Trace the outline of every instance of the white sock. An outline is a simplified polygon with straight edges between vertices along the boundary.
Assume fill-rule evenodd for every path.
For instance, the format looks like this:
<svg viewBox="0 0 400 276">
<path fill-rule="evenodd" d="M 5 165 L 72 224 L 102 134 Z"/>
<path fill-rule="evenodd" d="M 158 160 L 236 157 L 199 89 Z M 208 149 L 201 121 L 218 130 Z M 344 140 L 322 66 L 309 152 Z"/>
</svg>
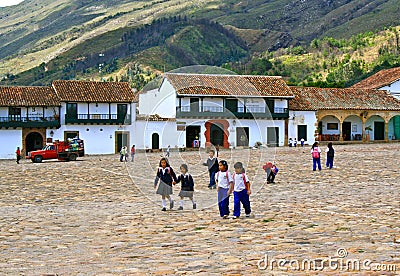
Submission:
<svg viewBox="0 0 400 276">
<path fill-rule="evenodd" d="M 164 199 L 162 199 L 162 207 L 165 208 L 166 208 L 166 200 Z"/>
<path fill-rule="evenodd" d="M 167 198 L 169 199 L 170 203 L 173 201 L 172 197 Z"/>
<path fill-rule="evenodd" d="M 183 207 L 184 201 L 185 200 L 180 200 L 180 206 Z"/>
</svg>

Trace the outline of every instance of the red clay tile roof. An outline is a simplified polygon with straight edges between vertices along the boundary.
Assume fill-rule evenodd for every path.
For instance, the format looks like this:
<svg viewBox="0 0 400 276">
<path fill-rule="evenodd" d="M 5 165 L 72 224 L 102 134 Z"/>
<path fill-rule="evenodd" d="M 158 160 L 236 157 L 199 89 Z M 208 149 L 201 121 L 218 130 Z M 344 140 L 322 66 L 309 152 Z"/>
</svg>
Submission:
<svg viewBox="0 0 400 276">
<path fill-rule="evenodd" d="M 374 89 L 378 89 L 382 87 L 387 86 L 399 80 L 400 80 L 400 67 L 395 67 L 397 68 L 394 68 L 382 70 L 371 76 L 359 82 L 352 86 L 352 88 L 363 88 Z"/>
<path fill-rule="evenodd" d="M 60 106 L 60 101 L 54 91 L 51 87 L 43 87 L 35 86 L 37 87 L 29 86 L 0 86 L 0 106 Z"/>
<path fill-rule="evenodd" d="M 57 80 L 52 83 L 55 90 L 61 101 L 76 102 L 104 102 L 108 103 L 125 102 L 134 102 L 136 97 L 134 92 L 130 87 L 128 83 L 124 82 L 103 82 L 85 81 L 63 80 Z"/>
<path fill-rule="evenodd" d="M 289 109 L 292 110 L 302 111 L 315 110 L 347 110 L 351 109 L 360 110 L 400 110 L 400 101 L 391 95 L 386 91 L 382 90 L 354 88 L 327 88 L 305 87 L 290 87 L 296 97 L 289 102 Z"/>
<path fill-rule="evenodd" d="M 193 95 L 232 96 L 272 97 L 286 97 L 293 98 L 293 94 L 285 82 L 281 77 L 267 76 L 256 76 L 234 75 L 222 75 L 200 74 L 168 73 L 165 73 L 165 78 L 172 84 L 178 95 Z"/>
</svg>

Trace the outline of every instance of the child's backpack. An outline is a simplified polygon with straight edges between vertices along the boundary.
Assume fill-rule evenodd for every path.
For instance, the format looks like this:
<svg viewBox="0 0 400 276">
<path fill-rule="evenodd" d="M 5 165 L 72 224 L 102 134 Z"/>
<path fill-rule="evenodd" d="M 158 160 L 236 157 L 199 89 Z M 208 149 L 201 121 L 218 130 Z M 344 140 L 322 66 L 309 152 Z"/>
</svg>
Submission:
<svg viewBox="0 0 400 276">
<path fill-rule="evenodd" d="M 245 173 L 242 173 L 242 176 L 245 184 L 248 182 L 245 176 Z M 233 174 L 233 179 L 235 179 L 236 173 Z"/>
<path fill-rule="evenodd" d="M 315 158 L 320 158 L 319 148 L 318 147 L 314 147 L 313 151 L 312 152 L 312 157 Z"/>
<path fill-rule="evenodd" d="M 334 157 L 334 149 L 332 148 L 331 147 L 327 153 L 327 156 L 331 158 Z"/>
</svg>

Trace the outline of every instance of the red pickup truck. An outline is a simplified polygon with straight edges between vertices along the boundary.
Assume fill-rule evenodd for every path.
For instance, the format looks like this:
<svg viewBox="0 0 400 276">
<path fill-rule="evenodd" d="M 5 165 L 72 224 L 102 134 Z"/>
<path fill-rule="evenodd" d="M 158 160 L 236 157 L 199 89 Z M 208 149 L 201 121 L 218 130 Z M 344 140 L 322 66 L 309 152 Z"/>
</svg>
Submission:
<svg viewBox="0 0 400 276">
<path fill-rule="evenodd" d="M 80 139 L 76 138 L 71 140 L 65 141 L 56 141 L 52 144 L 45 145 L 42 150 L 32 151 L 28 153 L 28 156 L 26 156 L 26 159 L 31 159 L 35 163 L 39 163 L 43 160 L 52 159 L 64 160 L 69 161 L 75 161 L 79 157 L 84 156 L 84 141 Z"/>
</svg>

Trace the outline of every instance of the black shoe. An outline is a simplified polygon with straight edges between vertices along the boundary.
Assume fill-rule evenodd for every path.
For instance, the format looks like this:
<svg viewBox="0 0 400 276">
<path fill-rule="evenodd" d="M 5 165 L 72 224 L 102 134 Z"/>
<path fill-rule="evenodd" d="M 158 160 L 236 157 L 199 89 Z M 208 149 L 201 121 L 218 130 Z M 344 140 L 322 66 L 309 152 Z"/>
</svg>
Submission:
<svg viewBox="0 0 400 276">
<path fill-rule="evenodd" d="M 193 209 L 196 209 L 197 207 L 196 203 L 193 204 Z"/>
<path fill-rule="evenodd" d="M 216 185 L 214 185 L 213 184 L 212 189 L 216 189 Z"/>
<path fill-rule="evenodd" d="M 161 211 L 166 211 L 166 208 L 164 206 Z"/>
<path fill-rule="evenodd" d="M 177 209 L 179 210 L 183 210 L 183 207 L 181 206 Z"/>
<path fill-rule="evenodd" d="M 170 209 L 173 209 L 174 205 L 174 201 L 172 200 L 171 199 L 170 205 Z"/>
</svg>

